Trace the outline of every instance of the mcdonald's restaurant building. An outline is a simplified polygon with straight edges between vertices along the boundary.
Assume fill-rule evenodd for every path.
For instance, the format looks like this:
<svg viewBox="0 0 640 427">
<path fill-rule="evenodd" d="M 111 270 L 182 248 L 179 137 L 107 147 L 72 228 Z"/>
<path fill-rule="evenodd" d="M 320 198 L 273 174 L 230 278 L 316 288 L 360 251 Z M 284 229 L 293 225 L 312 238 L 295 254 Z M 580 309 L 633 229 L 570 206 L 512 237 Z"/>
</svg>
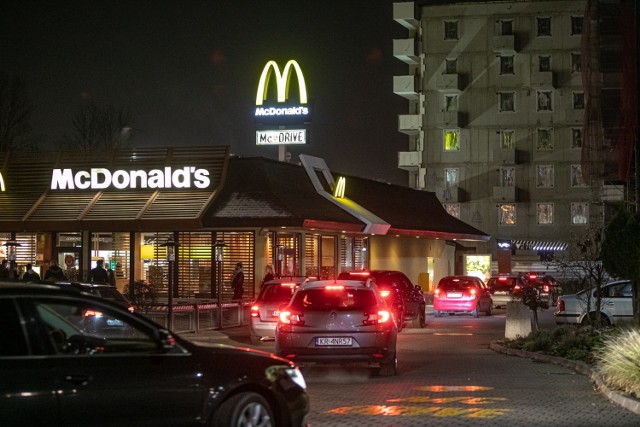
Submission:
<svg viewBox="0 0 640 427">
<path fill-rule="evenodd" d="M 343 270 L 362 269 L 394 269 L 403 271 L 425 290 L 442 276 L 460 272 L 460 258 L 466 241 L 489 241 L 489 236 L 447 214 L 433 193 L 335 173 L 319 158 L 301 156 L 302 165 L 256 157 L 244 158 L 230 156 L 228 146 L 213 147 L 129 149 L 98 157 L 76 152 L 0 153 L 0 252 L 0 259 L 14 258 L 20 268 L 30 262 L 43 275 L 55 258 L 71 280 L 83 280 L 99 258 L 115 271 L 119 290 L 136 280 L 145 280 L 157 286 L 161 295 L 167 293 L 168 273 L 172 271 L 175 297 L 214 297 L 218 278 L 222 277 L 224 299 L 231 297 L 230 281 L 236 262 L 244 263 L 246 298 L 255 296 L 266 267 L 270 263 L 280 275 L 334 277 Z M 171 239 L 179 243 L 175 253 L 174 268 L 169 270 L 166 242 Z M 214 261 L 215 242 L 225 242 L 223 259 Z"/>
</svg>

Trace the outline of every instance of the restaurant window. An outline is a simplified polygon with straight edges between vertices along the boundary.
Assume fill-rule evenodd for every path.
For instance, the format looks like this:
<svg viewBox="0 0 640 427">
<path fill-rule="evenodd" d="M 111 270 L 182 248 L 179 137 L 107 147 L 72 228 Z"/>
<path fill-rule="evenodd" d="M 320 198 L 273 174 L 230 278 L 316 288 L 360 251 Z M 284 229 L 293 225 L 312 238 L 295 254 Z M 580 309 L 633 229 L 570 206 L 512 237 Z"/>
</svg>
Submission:
<svg viewBox="0 0 640 427">
<path fill-rule="evenodd" d="M 457 59 L 453 58 L 454 59 L 445 59 L 445 74 L 456 74 L 457 72 Z"/>
<path fill-rule="evenodd" d="M 498 92 L 499 102 L 499 112 L 515 112 L 515 92 Z"/>
<path fill-rule="evenodd" d="M 320 268 L 320 279 L 332 279 L 337 276 L 336 272 L 337 260 L 336 258 L 337 254 L 336 250 L 337 248 L 337 236 L 325 236 L 321 236 L 321 253 L 319 270 Z"/>
<path fill-rule="evenodd" d="M 515 131 L 513 130 L 500 130 L 500 147 L 503 149 L 514 149 L 515 147 Z"/>
<path fill-rule="evenodd" d="M 444 22 L 444 39 L 447 40 L 457 40 L 458 38 L 458 21 L 454 21 L 448 20 Z"/>
<path fill-rule="evenodd" d="M 457 187 L 459 183 L 459 169 L 457 168 L 445 168 L 444 170 L 445 186 L 446 188 Z"/>
<path fill-rule="evenodd" d="M 537 35 L 538 37 L 543 36 L 551 36 L 551 21 L 552 23 L 551 17 L 538 17 L 536 18 L 537 28 Z"/>
<path fill-rule="evenodd" d="M 575 203 L 571 203 L 571 223 L 574 225 L 583 225 L 587 224 L 588 220 L 588 203 L 577 202 Z"/>
<path fill-rule="evenodd" d="M 307 234 L 305 237 L 305 277 L 319 277 L 319 264 L 318 260 L 319 254 L 319 235 L 315 234 L 311 235 Z"/>
<path fill-rule="evenodd" d="M 39 273 L 42 278 L 44 273 L 36 263 L 37 238 L 35 233 L 15 233 L 15 243 L 19 244 L 15 248 L 15 259 L 19 274 L 24 271 L 26 264 L 31 263 L 34 270 Z M 4 245 L 11 239 L 11 233 L 5 233 L 0 238 L 0 258 L 4 260 L 8 259 L 8 247 Z"/>
<path fill-rule="evenodd" d="M 552 135 L 552 128 L 537 128 L 537 142 L 536 146 L 537 150 L 553 150 L 554 147 Z"/>
<path fill-rule="evenodd" d="M 361 237 L 345 236 L 341 236 L 339 241 L 340 263 L 340 268 L 338 273 L 343 271 L 364 270 L 369 268 L 368 255 L 368 237 Z"/>
<path fill-rule="evenodd" d="M 458 219 L 460 219 L 460 204 L 458 203 L 444 203 L 443 206 L 448 214 Z"/>
<path fill-rule="evenodd" d="M 538 68 L 539 72 L 550 72 L 551 70 L 551 56 L 547 55 L 542 55 L 538 56 Z"/>
<path fill-rule="evenodd" d="M 292 233 L 278 233 L 271 233 L 268 237 L 268 245 L 273 263 L 276 276 L 298 276 L 302 275 L 300 268 L 300 262 L 298 253 L 299 249 L 299 235 Z"/>
<path fill-rule="evenodd" d="M 124 285 L 129 283 L 130 259 L 130 232 L 99 232 L 95 233 L 91 233 L 90 241 L 91 246 L 90 251 L 91 256 L 89 269 L 96 267 L 98 260 L 103 260 L 105 269 L 111 269 L 115 274 L 116 282 L 116 286 L 122 289 Z"/>
<path fill-rule="evenodd" d="M 554 165 L 536 165 L 536 188 L 554 188 Z"/>
<path fill-rule="evenodd" d="M 500 174 L 500 187 L 515 187 L 515 167 L 501 167 L 499 172 Z"/>
<path fill-rule="evenodd" d="M 554 209 L 554 203 L 536 203 L 536 209 L 537 223 L 540 225 L 553 225 Z"/>
<path fill-rule="evenodd" d="M 501 75 L 510 74 L 514 74 L 514 58 L 513 54 L 508 56 L 500 56 L 500 73 Z"/>
<path fill-rule="evenodd" d="M 500 29 L 501 35 L 513 35 L 513 20 L 502 19 L 501 21 L 500 19 Z"/>
<path fill-rule="evenodd" d="M 458 95 L 445 95 L 445 111 L 450 112 L 458 111 Z"/>
<path fill-rule="evenodd" d="M 168 295 L 168 264 L 166 256 L 167 254 L 166 247 L 161 245 L 174 238 L 173 233 L 167 232 L 146 232 L 141 234 L 141 245 L 140 249 L 141 269 L 141 277 L 135 277 L 136 280 L 141 279 L 152 285 L 160 296 L 165 297 Z"/>
<path fill-rule="evenodd" d="M 571 128 L 572 142 L 572 148 L 581 148 L 582 146 L 582 129 L 580 128 Z"/>
<path fill-rule="evenodd" d="M 580 91 L 581 92 L 574 92 L 572 93 L 573 105 L 573 109 L 580 109 L 580 110 L 585 108 L 584 96 L 584 92 Z"/>
<path fill-rule="evenodd" d="M 215 280 L 212 274 L 212 244 L 212 232 L 196 232 L 188 233 L 179 233 L 178 241 L 180 245 L 178 249 L 179 256 L 177 257 L 179 278 L 177 284 L 180 297 L 200 296 L 201 297 L 210 297 L 213 289 L 215 289 Z M 243 262 L 243 269 L 245 276 L 245 284 L 250 283 L 247 278 L 248 274 L 247 270 L 251 267 L 251 259 L 243 255 L 241 262 Z M 250 289 L 247 285 L 244 296 L 252 297 Z M 230 245 L 226 248 L 230 251 Z M 238 248 L 234 248 L 235 253 Z M 225 244 L 230 244 L 225 241 Z"/>
<path fill-rule="evenodd" d="M 577 52 L 571 52 L 570 54 L 571 68 L 571 72 L 573 73 L 577 73 L 581 72 L 581 54 Z"/>
<path fill-rule="evenodd" d="M 582 35 L 583 17 L 581 16 L 571 16 L 571 35 Z"/>
<path fill-rule="evenodd" d="M 460 129 L 449 129 L 444 131 L 444 151 L 460 151 Z"/>
<path fill-rule="evenodd" d="M 582 172 L 582 166 L 578 164 L 573 164 L 575 165 L 571 165 L 570 170 L 571 178 L 570 176 L 571 182 L 571 187 L 586 187 L 586 185 Z"/>
<path fill-rule="evenodd" d="M 553 111 L 553 100 L 552 91 L 537 91 L 537 112 L 549 112 Z"/>
<path fill-rule="evenodd" d="M 499 225 L 516 225 L 516 204 L 499 204 Z"/>
</svg>

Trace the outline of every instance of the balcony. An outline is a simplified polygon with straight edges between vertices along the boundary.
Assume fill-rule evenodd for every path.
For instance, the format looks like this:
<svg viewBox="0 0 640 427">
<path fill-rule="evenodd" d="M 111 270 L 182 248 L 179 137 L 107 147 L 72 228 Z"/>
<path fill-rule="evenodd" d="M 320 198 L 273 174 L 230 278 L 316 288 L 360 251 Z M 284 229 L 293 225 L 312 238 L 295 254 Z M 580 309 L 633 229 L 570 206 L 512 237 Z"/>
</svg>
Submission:
<svg viewBox="0 0 640 427">
<path fill-rule="evenodd" d="M 417 49 L 417 43 L 415 39 L 394 39 L 393 42 L 393 53 L 394 57 L 400 60 L 409 65 L 414 65 L 419 63 L 419 59 L 416 53 Z"/>
<path fill-rule="evenodd" d="M 442 129 L 457 128 L 463 128 L 466 124 L 465 114 L 458 111 L 441 111 L 436 114 L 437 126 Z"/>
<path fill-rule="evenodd" d="M 418 80 L 415 76 L 411 75 L 405 76 L 393 76 L 393 83 L 394 93 L 405 98 L 409 100 L 419 100 Z"/>
<path fill-rule="evenodd" d="M 493 160 L 494 162 L 506 165 L 513 165 L 517 164 L 517 150 L 513 149 L 509 149 L 497 148 L 499 149 L 494 149 L 493 154 Z"/>
<path fill-rule="evenodd" d="M 514 186 L 507 187 L 499 186 L 493 186 L 493 200 L 500 202 L 516 202 L 517 188 Z"/>
<path fill-rule="evenodd" d="M 399 3 L 393 3 L 393 19 L 401 25 L 409 30 L 417 30 L 419 22 L 416 18 L 416 12 L 414 2 L 403 2 Z"/>
<path fill-rule="evenodd" d="M 455 203 L 460 202 L 462 192 L 459 186 L 447 186 L 440 184 L 436 186 L 436 195 L 440 201 L 450 203 Z"/>
<path fill-rule="evenodd" d="M 417 172 L 419 169 L 422 162 L 422 151 L 410 151 L 406 152 L 398 152 L 398 168 L 412 172 Z"/>
<path fill-rule="evenodd" d="M 398 131 L 405 134 L 410 135 L 417 135 L 422 129 L 422 122 L 423 118 L 422 115 L 415 114 L 417 115 L 398 115 Z"/>
<path fill-rule="evenodd" d="M 457 73 L 455 74 L 436 74 L 436 88 L 439 92 L 457 94 L 461 93 L 463 88 L 462 81 L 462 76 Z"/>
<path fill-rule="evenodd" d="M 492 46 L 493 52 L 499 55 L 509 55 L 517 53 L 515 46 L 515 35 L 499 35 L 493 37 L 492 42 Z"/>
<path fill-rule="evenodd" d="M 531 76 L 530 83 L 532 87 L 537 88 L 546 88 L 550 89 L 555 87 L 554 84 L 554 73 L 550 71 L 543 71 L 533 70 Z"/>
</svg>

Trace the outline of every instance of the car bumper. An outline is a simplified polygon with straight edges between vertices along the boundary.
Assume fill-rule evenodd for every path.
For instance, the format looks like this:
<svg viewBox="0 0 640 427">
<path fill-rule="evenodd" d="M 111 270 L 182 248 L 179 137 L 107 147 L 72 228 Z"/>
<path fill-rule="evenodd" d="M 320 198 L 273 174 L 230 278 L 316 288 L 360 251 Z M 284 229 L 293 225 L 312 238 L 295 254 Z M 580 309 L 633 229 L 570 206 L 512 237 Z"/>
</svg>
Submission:
<svg viewBox="0 0 640 427">
<path fill-rule="evenodd" d="M 502 295 L 498 295 L 494 294 L 492 296 L 493 303 L 493 307 L 506 307 L 507 303 L 512 301 L 513 300 L 511 294 Z"/>
<path fill-rule="evenodd" d="M 476 300 L 459 301 L 445 300 L 447 301 L 439 300 L 434 300 L 434 310 L 442 312 L 470 312 L 476 309 L 477 304 Z"/>
<path fill-rule="evenodd" d="M 277 322 L 266 322 L 252 319 L 250 323 L 250 335 L 260 337 L 269 337 L 271 338 L 275 337 L 275 334 Z"/>
<path fill-rule="evenodd" d="M 558 311 L 554 313 L 554 316 L 556 324 L 575 324 L 579 323 L 580 314 L 562 312 Z"/>
</svg>

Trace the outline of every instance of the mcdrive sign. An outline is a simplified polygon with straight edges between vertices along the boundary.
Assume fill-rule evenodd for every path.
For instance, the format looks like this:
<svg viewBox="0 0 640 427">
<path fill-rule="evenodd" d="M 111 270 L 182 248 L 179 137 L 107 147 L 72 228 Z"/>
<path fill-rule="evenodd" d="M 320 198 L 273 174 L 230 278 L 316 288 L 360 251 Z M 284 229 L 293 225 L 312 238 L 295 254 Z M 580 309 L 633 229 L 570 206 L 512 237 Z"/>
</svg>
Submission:
<svg viewBox="0 0 640 427">
<path fill-rule="evenodd" d="M 278 64 L 274 61 L 268 61 L 261 74 L 256 95 L 256 102 L 255 117 L 256 121 L 261 122 L 293 123 L 308 122 L 311 116 L 311 110 L 308 100 L 305 79 L 299 64 L 294 60 L 289 60 L 281 72 Z M 289 98 L 289 94 L 291 75 L 294 71 L 297 77 L 299 92 L 299 103 L 292 103 Z M 272 74 L 275 75 L 276 87 L 276 102 L 265 103 L 268 99 L 268 89 Z"/>
<path fill-rule="evenodd" d="M 100 190 L 112 187 L 118 189 L 169 189 L 174 188 L 181 189 L 194 187 L 200 189 L 204 189 L 210 186 L 209 170 L 199 169 L 193 166 L 186 166 L 181 168 L 164 167 L 163 169 L 154 169 L 149 171 L 139 170 L 119 170 L 111 171 L 105 168 L 92 168 L 88 170 L 73 171 L 72 169 L 56 169 L 52 170 L 51 190 L 64 190 L 85 189 Z"/>
</svg>

